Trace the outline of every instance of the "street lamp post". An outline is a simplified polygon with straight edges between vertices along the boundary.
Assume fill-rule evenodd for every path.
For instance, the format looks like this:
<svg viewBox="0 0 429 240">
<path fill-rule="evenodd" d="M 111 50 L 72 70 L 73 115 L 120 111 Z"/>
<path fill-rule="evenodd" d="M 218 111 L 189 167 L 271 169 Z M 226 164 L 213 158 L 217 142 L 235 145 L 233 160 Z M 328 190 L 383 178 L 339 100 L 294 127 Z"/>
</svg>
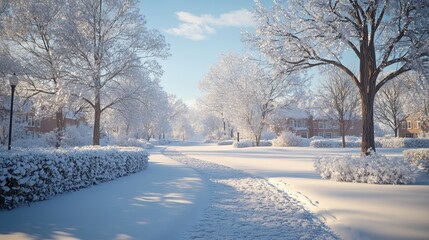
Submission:
<svg viewBox="0 0 429 240">
<path fill-rule="evenodd" d="M 18 83 L 18 79 L 15 73 L 13 73 L 13 75 L 9 78 L 11 89 L 11 98 L 10 115 L 9 132 L 8 146 L 8 150 L 12 149 L 11 148 L 12 130 L 13 109 L 13 104 L 15 88 Z"/>
</svg>

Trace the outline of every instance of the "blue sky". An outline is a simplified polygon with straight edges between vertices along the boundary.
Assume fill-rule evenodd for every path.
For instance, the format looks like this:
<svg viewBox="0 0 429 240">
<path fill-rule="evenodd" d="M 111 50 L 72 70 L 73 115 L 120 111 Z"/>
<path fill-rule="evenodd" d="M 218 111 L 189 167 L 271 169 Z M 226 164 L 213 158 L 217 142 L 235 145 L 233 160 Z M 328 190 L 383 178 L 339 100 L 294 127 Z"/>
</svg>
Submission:
<svg viewBox="0 0 429 240">
<path fill-rule="evenodd" d="M 160 61 L 165 72 L 161 80 L 161 84 L 168 93 L 174 94 L 185 101 L 190 101 L 201 97 L 201 92 L 199 91 L 198 84 L 209 70 L 210 66 L 216 63 L 221 54 L 233 51 L 240 52 L 246 47 L 241 41 L 241 34 L 243 30 L 252 30 L 252 20 L 249 13 L 251 12 L 254 4 L 252 0 L 140 0 L 140 6 L 141 12 L 146 18 L 148 28 L 157 29 L 166 37 L 166 41 L 170 44 L 171 51 L 171 57 L 165 61 Z M 265 0 L 269 4 L 272 0 Z"/>
</svg>

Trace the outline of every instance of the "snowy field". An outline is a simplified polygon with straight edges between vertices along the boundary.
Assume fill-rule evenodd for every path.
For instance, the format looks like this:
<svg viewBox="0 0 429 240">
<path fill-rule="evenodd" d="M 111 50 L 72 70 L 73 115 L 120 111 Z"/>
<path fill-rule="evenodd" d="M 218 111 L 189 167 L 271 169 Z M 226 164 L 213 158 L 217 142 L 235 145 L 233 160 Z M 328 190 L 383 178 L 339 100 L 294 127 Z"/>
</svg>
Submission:
<svg viewBox="0 0 429 240">
<path fill-rule="evenodd" d="M 338 239 L 426 239 L 429 234 L 429 177 L 423 174 L 417 184 L 401 186 L 340 183 L 322 179 L 314 172 L 313 161 L 317 156 L 357 153 L 359 149 L 280 148 L 268 147 L 236 149 L 229 146 L 189 143 L 178 143 L 165 149 L 159 148 L 152 149 L 148 168 L 142 172 L 78 191 L 56 196 L 49 200 L 20 207 L 11 211 L 0 211 L 0 239 Z M 400 156 L 403 149 L 379 149 L 381 153 L 392 156 Z"/>
<path fill-rule="evenodd" d="M 335 182 L 321 179 L 314 170 L 313 164 L 315 157 L 322 156 L 357 153 L 360 149 L 354 148 L 343 149 L 289 148 L 282 148 L 268 147 L 237 149 L 227 146 L 203 145 L 199 146 L 176 146 L 175 149 L 191 157 L 216 163 L 242 170 L 255 176 L 267 179 L 270 183 L 302 203 L 304 207 L 326 222 L 341 239 L 428 239 L 429 233 L 429 178 L 427 174 L 422 175 L 414 185 L 381 185 Z M 379 153 L 389 156 L 401 156 L 404 149 L 378 149 Z"/>
</svg>

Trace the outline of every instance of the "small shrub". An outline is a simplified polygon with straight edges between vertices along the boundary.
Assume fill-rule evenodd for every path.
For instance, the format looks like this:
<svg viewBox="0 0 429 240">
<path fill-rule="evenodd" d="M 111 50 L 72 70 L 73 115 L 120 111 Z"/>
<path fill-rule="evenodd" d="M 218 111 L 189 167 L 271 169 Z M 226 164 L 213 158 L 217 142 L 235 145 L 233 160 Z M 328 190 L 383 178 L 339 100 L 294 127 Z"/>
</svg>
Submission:
<svg viewBox="0 0 429 240">
<path fill-rule="evenodd" d="M 321 139 L 317 139 L 313 140 L 310 142 L 310 146 L 316 148 L 341 148 L 342 146 L 342 140 L 341 138 L 337 138 L 327 139 L 323 138 Z M 361 146 L 361 142 L 360 138 L 352 136 L 346 136 L 345 141 L 346 146 L 344 147 L 351 148 L 357 148 Z"/>
<path fill-rule="evenodd" d="M 327 157 L 323 157 L 316 160 L 314 165 L 317 173 L 324 179 L 330 179 L 335 181 L 356 182 L 360 183 L 383 184 L 406 184 L 415 182 L 418 175 L 418 170 L 417 168 L 401 158 L 389 158 L 372 152 L 369 156 L 359 157 L 345 156 Z"/>
<path fill-rule="evenodd" d="M 412 164 L 418 167 L 423 169 L 427 172 L 429 172 L 429 149 L 415 149 L 411 150 L 406 150 L 402 153 L 404 153 L 404 159 L 408 161 Z"/>
<path fill-rule="evenodd" d="M 233 146 L 235 148 L 243 148 L 252 147 L 254 146 L 254 142 L 251 140 L 242 140 L 238 142 L 236 141 L 234 141 Z"/>
<path fill-rule="evenodd" d="M 334 141 L 330 139 L 318 139 L 310 142 L 310 147 L 319 148 L 339 148 L 341 147 L 341 143 L 338 141 Z"/>
<path fill-rule="evenodd" d="M 234 140 L 224 140 L 217 142 L 217 145 L 232 145 L 234 142 Z"/>
<path fill-rule="evenodd" d="M 295 134 L 291 132 L 285 131 L 286 132 L 282 132 L 280 136 L 279 136 L 271 142 L 274 146 L 285 147 L 304 147 L 309 146 L 309 140 L 295 135 Z"/>
<path fill-rule="evenodd" d="M 115 141 L 115 143 L 117 146 L 128 147 L 138 147 L 146 149 L 150 149 L 154 147 L 154 145 L 144 139 L 130 138 L 120 138 Z"/>
<path fill-rule="evenodd" d="M 259 142 L 259 146 L 262 147 L 268 147 L 272 146 L 272 145 L 271 141 L 266 140 L 262 140 Z M 253 144 L 256 145 L 256 143 Z"/>
</svg>

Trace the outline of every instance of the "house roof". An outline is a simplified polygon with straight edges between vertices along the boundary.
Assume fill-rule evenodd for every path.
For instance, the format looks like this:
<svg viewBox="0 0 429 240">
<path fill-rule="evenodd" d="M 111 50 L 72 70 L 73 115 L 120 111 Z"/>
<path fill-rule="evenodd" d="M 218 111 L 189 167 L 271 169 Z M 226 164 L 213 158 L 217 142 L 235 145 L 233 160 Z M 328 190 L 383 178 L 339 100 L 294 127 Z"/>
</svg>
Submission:
<svg viewBox="0 0 429 240">
<path fill-rule="evenodd" d="M 289 107 L 287 108 L 283 108 L 278 110 L 278 112 L 279 116 L 287 118 L 301 119 L 305 119 L 310 117 L 310 114 L 305 110 L 299 108 L 293 107 Z"/>
</svg>

